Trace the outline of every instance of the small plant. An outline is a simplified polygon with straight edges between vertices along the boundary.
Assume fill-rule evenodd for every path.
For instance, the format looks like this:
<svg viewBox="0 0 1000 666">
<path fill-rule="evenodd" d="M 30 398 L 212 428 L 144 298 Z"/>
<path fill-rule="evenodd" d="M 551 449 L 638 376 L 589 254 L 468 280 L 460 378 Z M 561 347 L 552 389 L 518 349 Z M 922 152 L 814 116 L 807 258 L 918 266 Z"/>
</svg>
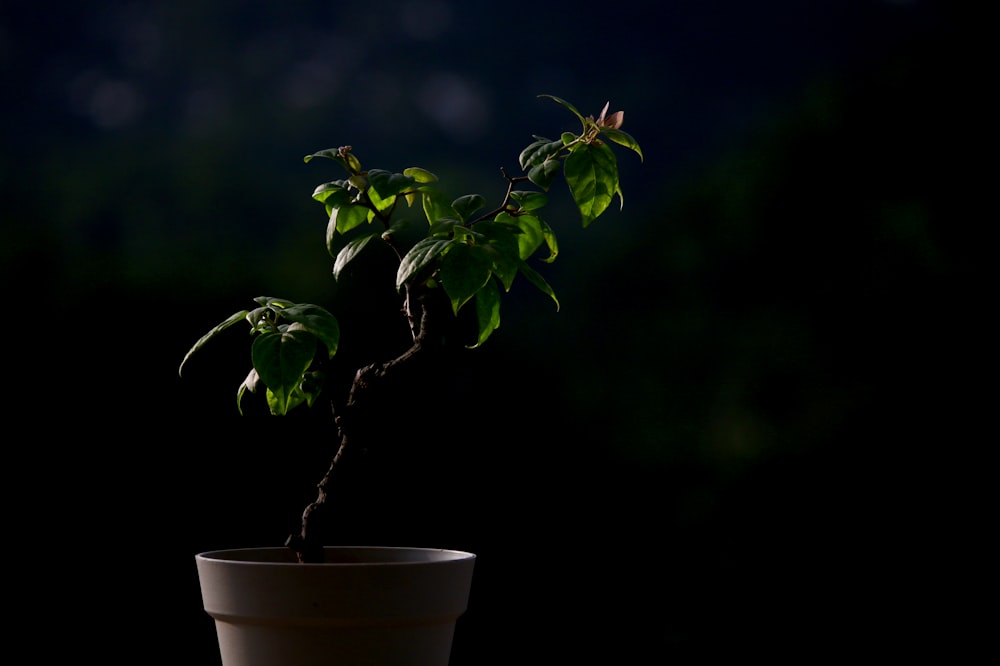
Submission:
<svg viewBox="0 0 1000 666">
<path fill-rule="evenodd" d="M 357 465 L 374 442 L 365 430 L 379 412 L 378 394 L 408 366 L 431 372 L 444 350 L 481 346 L 499 326 L 501 296 L 510 290 L 518 273 L 559 305 L 554 290 L 528 262 L 537 255 L 544 263 L 552 263 L 560 253 L 554 231 L 541 216 L 552 185 L 562 173 L 585 228 L 598 218 L 621 193 L 617 161 L 611 142 L 643 156 L 636 139 L 621 130 L 623 111 L 608 114 L 607 104 L 597 118 L 582 115 L 572 104 L 551 95 L 541 95 L 567 108 L 581 123 L 580 133 L 565 132 L 554 141 L 538 135 L 519 155 L 520 176 L 501 169 L 507 190 L 496 207 L 487 210 L 485 198 L 475 193 L 454 198 L 444 195 L 434 174 L 417 166 L 398 172 L 364 167 L 350 145 L 321 151 L 303 158 L 333 160 L 343 169 L 345 178 L 320 184 L 311 196 L 323 205 L 329 220 L 325 240 L 334 262 L 333 275 L 338 280 L 347 266 L 374 243 L 385 243 L 399 260 L 394 282 L 402 304 L 401 325 L 408 325 L 413 344 L 400 355 L 387 354 L 386 360 L 357 369 L 346 397 L 337 395 L 329 379 L 341 340 L 338 319 L 321 306 L 272 297 L 256 297 L 256 308 L 236 312 L 198 339 L 180 363 L 180 374 L 189 358 L 217 335 L 240 322 L 250 322 L 252 369 L 239 387 L 236 401 L 241 413 L 246 392 L 265 396 L 270 413 L 282 416 L 301 405 L 332 404 L 340 446 L 318 488 L 318 496 L 303 512 L 300 532 L 289 537 L 286 545 L 295 550 L 301 563 L 322 561 L 321 515 L 329 512 L 329 497 L 346 471 Z M 473 334 L 464 339 L 457 320 L 471 302 Z M 421 206 L 424 222 L 417 231 L 399 212 Z"/>
</svg>

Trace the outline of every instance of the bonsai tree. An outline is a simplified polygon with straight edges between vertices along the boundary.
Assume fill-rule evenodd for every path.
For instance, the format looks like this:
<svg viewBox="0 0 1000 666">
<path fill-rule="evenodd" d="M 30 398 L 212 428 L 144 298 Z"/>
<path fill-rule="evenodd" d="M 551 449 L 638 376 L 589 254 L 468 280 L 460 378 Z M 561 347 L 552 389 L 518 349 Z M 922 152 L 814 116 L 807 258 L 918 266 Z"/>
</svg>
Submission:
<svg viewBox="0 0 1000 666">
<path fill-rule="evenodd" d="M 580 133 L 564 132 L 557 140 L 536 136 L 518 155 L 519 175 L 500 169 L 506 191 L 491 209 L 479 193 L 452 198 L 444 193 L 435 174 L 414 165 L 399 172 L 365 167 L 350 145 L 321 151 L 303 158 L 331 160 L 341 167 L 344 177 L 318 185 L 311 196 L 324 206 L 328 221 L 325 244 L 334 260 L 333 277 L 339 280 L 349 264 L 376 244 L 385 244 L 395 257 L 395 286 L 401 306 L 399 325 L 408 327 L 410 346 L 401 352 L 387 349 L 383 360 L 353 370 L 353 379 L 344 393 L 332 379 L 340 343 L 340 323 L 334 314 L 318 305 L 265 296 L 255 298 L 256 308 L 237 311 L 196 341 L 180 363 L 179 374 L 191 356 L 226 329 L 245 321 L 250 325 L 252 368 L 237 391 L 237 407 L 242 414 L 246 392 L 263 396 L 271 414 L 283 415 L 302 406 L 331 405 L 339 446 L 317 488 L 317 496 L 303 511 L 300 531 L 290 536 L 285 544 L 296 552 L 300 562 L 319 562 L 335 516 L 334 493 L 347 493 L 348 479 L 380 442 L 372 435 L 374 423 L 384 414 L 385 395 L 403 377 L 440 371 L 448 355 L 480 347 L 500 325 L 500 302 L 519 274 L 559 306 L 555 291 L 528 261 L 554 262 L 559 253 L 556 234 L 541 215 L 553 183 L 562 175 L 585 228 L 603 214 L 616 197 L 622 202 L 617 161 L 611 143 L 643 155 L 635 139 L 622 130 L 623 111 L 609 113 L 607 103 L 597 118 L 582 115 L 572 104 L 552 95 L 540 95 L 565 107 L 580 121 Z M 400 212 L 418 208 L 424 218 L 416 227 Z"/>
</svg>

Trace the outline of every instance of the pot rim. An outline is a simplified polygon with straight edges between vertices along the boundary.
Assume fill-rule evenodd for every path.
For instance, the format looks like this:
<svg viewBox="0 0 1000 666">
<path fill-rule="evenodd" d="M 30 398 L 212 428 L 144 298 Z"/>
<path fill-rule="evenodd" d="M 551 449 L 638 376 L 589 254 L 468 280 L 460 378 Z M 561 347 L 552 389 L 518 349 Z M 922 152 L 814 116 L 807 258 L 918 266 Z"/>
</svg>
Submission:
<svg viewBox="0 0 1000 666">
<path fill-rule="evenodd" d="M 327 546 L 322 549 L 329 555 L 338 556 L 336 560 L 319 563 L 305 563 L 304 566 L 336 566 L 343 567 L 366 566 L 384 566 L 391 567 L 436 564 L 476 559 L 476 554 L 466 551 L 440 548 L 393 546 Z M 208 562 L 223 562 L 236 565 L 269 566 L 304 565 L 295 560 L 293 552 L 286 547 L 270 547 L 229 548 L 206 551 L 196 554 L 196 559 Z M 339 559 L 345 557 L 358 559 Z M 274 556 L 280 559 L 269 559 Z"/>
</svg>

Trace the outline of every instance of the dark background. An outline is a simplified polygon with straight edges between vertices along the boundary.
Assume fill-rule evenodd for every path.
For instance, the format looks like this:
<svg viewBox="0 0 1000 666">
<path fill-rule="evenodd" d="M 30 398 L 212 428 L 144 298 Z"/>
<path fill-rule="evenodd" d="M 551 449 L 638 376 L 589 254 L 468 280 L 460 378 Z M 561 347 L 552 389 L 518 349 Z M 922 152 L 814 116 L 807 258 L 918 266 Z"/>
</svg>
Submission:
<svg viewBox="0 0 1000 666">
<path fill-rule="evenodd" d="M 17 600 L 22 618 L 55 626 L 65 639 L 34 645 L 39 662 L 76 648 L 104 663 L 134 663 L 127 646 L 144 644 L 162 661 L 215 665 L 214 628 L 200 606 L 193 554 L 229 546 L 280 545 L 323 471 L 331 442 L 318 417 L 238 417 L 234 392 L 250 366 L 239 332 L 176 375 L 181 357 L 201 334 L 259 294 L 338 304 L 347 325 L 381 321 L 369 304 L 386 290 L 360 269 L 353 284 L 372 288 L 360 298 L 337 290 L 329 277 L 322 209 L 308 197 L 316 184 L 340 175 L 302 155 L 350 143 L 366 165 L 397 170 L 416 164 L 440 174 L 454 194 L 502 195 L 499 167 L 511 169 L 533 133 L 553 137 L 577 121 L 538 93 L 555 94 L 596 115 L 608 99 L 645 150 L 645 162 L 619 150 L 625 202 L 582 234 L 560 183 L 550 209 L 563 252 L 546 273 L 563 307 L 520 283 L 504 304 L 502 328 L 432 393 L 414 394 L 423 414 L 404 438 L 412 467 L 372 493 L 374 541 L 472 550 L 479 556 L 470 610 L 459 623 L 453 666 L 495 663 L 646 663 L 729 654 L 813 658 L 838 654 L 928 653 L 939 646 L 955 618 L 951 599 L 969 565 L 938 578 L 938 548 L 974 552 L 960 523 L 981 493 L 967 478 L 982 439 L 971 426 L 986 409 L 984 296 L 987 165 L 984 46 L 953 4 L 913 0 L 532 4 L 389 1 L 369 6 L 301 0 L 279 3 L 78 3 L 68 6 L 8 1 L 0 5 L 2 272 L 5 294 L 5 436 L 10 559 L 22 563 L 42 600 Z"/>
</svg>

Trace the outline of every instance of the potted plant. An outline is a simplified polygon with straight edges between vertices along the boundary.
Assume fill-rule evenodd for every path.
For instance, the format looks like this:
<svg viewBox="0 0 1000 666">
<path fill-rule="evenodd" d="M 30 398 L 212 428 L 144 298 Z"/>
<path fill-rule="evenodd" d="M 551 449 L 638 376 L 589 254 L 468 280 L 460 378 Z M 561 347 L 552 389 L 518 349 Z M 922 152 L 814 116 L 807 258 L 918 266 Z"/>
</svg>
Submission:
<svg viewBox="0 0 1000 666">
<path fill-rule="evenodd" d="M 614 143 L 643 156 L 636 139 L 621 130 L 623 112 L 608 113 L 608 104 L 597 117 L 582 115 L 572 104 L 552 95 L 540 95 L 563 106 L 580 121 L 580 133 L 564 132 L 556 140 L 538 136 L 519 154 L 519 176 L 500 168 L 506 190 L 492 208 L 481 195 L 447 196 L 433 173 L 416 166 L 396 172 L 364 166 L 351 146 L 319 151 L 304 158 L 330 160 L 342 169 L 342 178 L 320 184 L 311 196 L 324 206 L 328 221 L 325 242 L 334 261 L 333 276 L 339 280 L 357 258 L 379 246 L 391 254 L 400 308 L 399 327 L 408 331 L 406 348 L 385 350 L 383 359 L 353 369 L 342 396 L 337 381 L 341 335 L 339 318 L 321 306 L 273 297 L 258 297 L 254 308 L 235 312 L 195 342 L 180 364 L 180 373 L 192 355 L 229 328 L 246 321 L 250 326 L 252 368 L 236 392 L 238 410 L 249 393 L 265 401 L 270 414 L 284 415 L 299 407 L 331 406 L 336 453 L 317 486 L 317 497 L 303 509 L 300 528 L 281 547 L 205 552 L 196 556 L 206 611 L 215 618 L 223 661 L 228 666 L 346 663 L 353 664 L 447 664 L 456 619 L 466 610 L 475 555 L 461 551 L 384 546 L 339 546 L 338 525 L 364 479 L 379 475 L 383 448 L 391 448 L 382 428 L 393 395 L 412 390 L 414 378 L 440 372 L 451 355 L 481 346 L 499 326 L 501 298 L 520 275 L 559 305 L 555 292 L 528 260 L 554 261 L 560 251 L 553 228 L 540 217 L 552 185 L 562 175 L 585 228 L 598 218 L 621 193 Z M 309 633 L 319 634 L 317 647 L 311 647 Z M 421 224 L 408 223 L 417 213 Z M 425 592 L 430 607 L 422 607 Z"/>
</svg>

